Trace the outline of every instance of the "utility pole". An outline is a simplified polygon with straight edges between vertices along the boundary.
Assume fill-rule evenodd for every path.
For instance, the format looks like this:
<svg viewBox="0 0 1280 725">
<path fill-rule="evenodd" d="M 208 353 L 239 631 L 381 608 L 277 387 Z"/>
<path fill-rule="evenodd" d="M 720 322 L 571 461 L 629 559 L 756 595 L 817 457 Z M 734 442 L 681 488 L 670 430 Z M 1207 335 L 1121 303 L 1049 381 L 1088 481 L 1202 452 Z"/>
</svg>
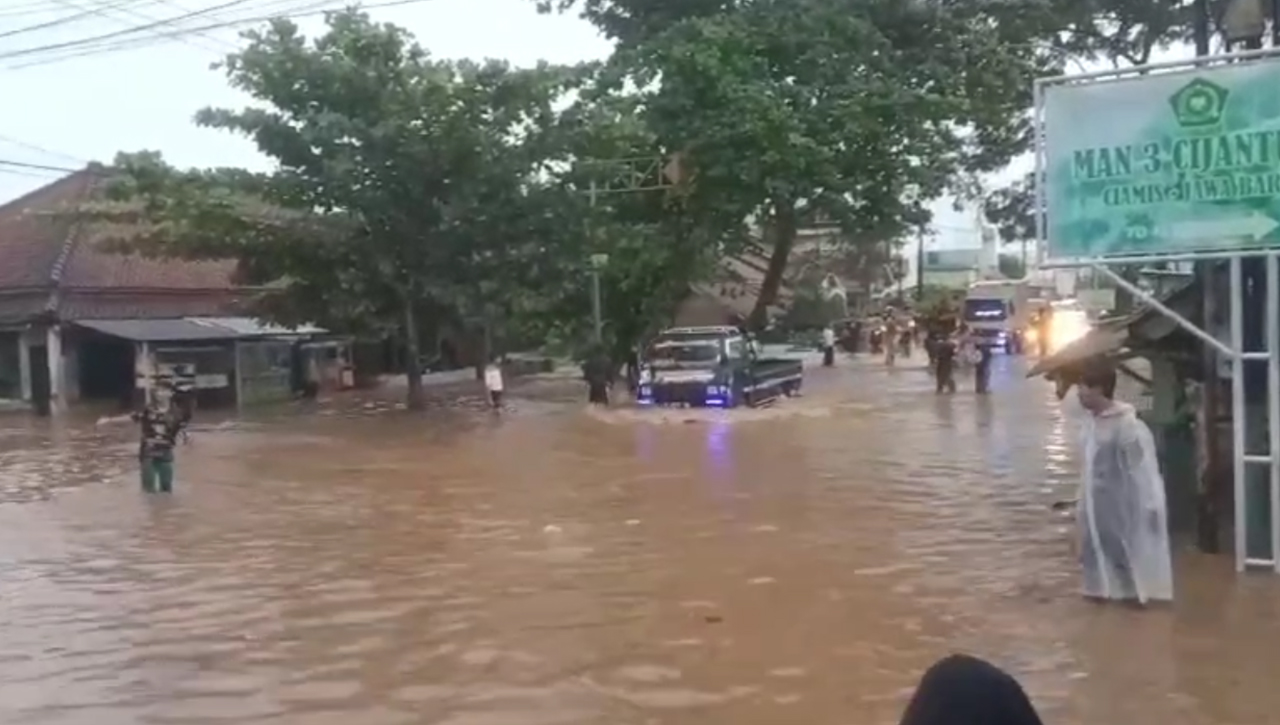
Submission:
<svg viewBox="0 0 1280 725">
<path fill-rule="evenodd" d="M 597 344 L 603 344 L 603 321 L 600 274 L 602 270 L 608 263 L 608 254 L 595 253 L 590 256 L 590 270 L 592 289 L 592 305 L 594 340 Z M 589 203 L 590 213 L 587 224 L 588 238 L 588 246 L 594 248 L 594 228 L 592 224 L 598 196 L 598 189 L 597 182 L 592 178 L 589 187 Z"/>
<path fill-rule="evenodd" d="M 1221 416 L 1221 386 L 1217 352 L 1208 345 L 1201 345 L 1201 364 L 1204 377 L 1201 400 L 1204 425 L 1205 459 L 1197 485 L 1196 508 L 1197 532 L 1197 546 L 1204 553 L 1216 554 L 1220 552 L 1219 511 L 1222 500 L 1222 487 L 1223 459 L 1220 442 L 1219 423 Z M 1196 263 L 1196 275 L 1202 291 L 1202 328 L 1208 329 L 1217 317 L 1217 288 L 1214 261 L 1205 261 Z M 1207 0 L 1193 0 L 1193 38 L 1197 58 L 1210 55 L 1210 14 Z"/>
<path fill-rule="evenodd" d="M 920 229 L 917 234 L 916 269 L 915 299 L 918 303 L 922 301 L 924 296 L 924 271 L 925 253 L 924 249 L 925 241 L 924 229 Z"/>
<path fill-rule="evenodd" d="M 587 232 L 589 247 L 597 248 L 593 223 L 599 195 L 606 193 L 630 193 L 683 188 L 689 179 L 685 166 L 683 153 L 677 152 L 666 157 L 644 157 L 609 159 L 589 159 L 582 162 L 591 174 L 588 190 L 589 215 L 587 221 Z M 601 273 L 608 266 L 609 254 L 596 252 L 589 256 L 594 337 L 595 343 L 602 344 L 604 340 L 604 326 L 602 304 Z"/>
</svg>

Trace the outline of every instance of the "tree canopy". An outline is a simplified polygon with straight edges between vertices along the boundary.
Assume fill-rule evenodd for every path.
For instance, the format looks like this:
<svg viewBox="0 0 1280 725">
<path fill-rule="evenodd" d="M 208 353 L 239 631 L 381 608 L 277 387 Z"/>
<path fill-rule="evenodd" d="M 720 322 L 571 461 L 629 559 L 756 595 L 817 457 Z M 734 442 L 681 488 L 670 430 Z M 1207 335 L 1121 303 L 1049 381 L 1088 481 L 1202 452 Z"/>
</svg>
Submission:
<svg viewBox="0 0 1280 725">
<path fill-rule="evenodd" d="M 1029 42 L 1027 23 L 997 4 L 973 0 L 945 4 L 891 0 L 785 0 L 667 2 L 660 0 L 566 0 L 555 5 L 560 10 L 577 9 L 620 45 L 609 66 L 618 82 L 630 80 L 643 100 L 644 117 L 663 148 L 686 150 L 697 178 L 688 202 L 693 209 L 721 209 L 718 216 L 754 226 L 767 243 L 772 257 L 752 319 L 758 326 L 775 297 L 795 244 L 802 217 L 820 216 L 841 226 L 850 245 L 877 250 L 928 220 L 927 202 L 970 185 L 976 175 L 997 169 L 1029 147 L 1031 127 L 1027 116 L 1032 78 L 1059 70 L 1061 61 L 1042 44 Z"/>
<path fill-rule="evenodd" d="M 245 281 L 266 288 L 258 310 L 279 322 L 313 322 L 400 339 L 406 349 L 412 405 L 421 400 L 417 361 L 424 329 L 447 322 L 486 350 L 494 336 L 581 343 L 592 336 L 590 276 L 598 274 L 603 295 L 604 342 L 617 356 L 666 319 L 694 283 L 708 279 L 722 257 L 763 246 L 770 261 L 750 323 L 762 326 L 790 264 L 812 252 L 801 248 L 801 228 L 818 223 L 837 229 L 832 270 L 868 286 L 882 284 L 904 238 L 929 225 L 928 204 L 946 194 L 978 199 L 985 176 L 1031 148 L 1031 81 L 1081 59 L 1139 62 L 1191 33 L 1190 0 L 993 3 L 982 0 L 531 0 L 547 11 L 578 12 L 618 45 L 602 64 L 515 68 L 503 62 L 433 59 L 406 31 L 354 11 L 328 14 L 326 31 L 311 39 L 283 19 L 245 35 L 245 46 L 222 65 L 230 84 L 254 99 L 246 109 L 203 109 L 197 124 L 249 137 L 275 165 L 271 172 L 175 169 L 154 153 L 125 154 L 116 159 L 107 200 L 80 211 L 104 221 L 129 221 L 117 239 L 122 248 L 179 257 L 235 259 Z M 982 196 L 1007 239 L 1030 233 L 1028 185 Z M 642 180 L 634 170 L 659 168 L 679 158 L 680 179 Z M 607 264 L 592 270 L 592 256 L 607 255 Z"/>
<path fill-rule="evenodd" d="M 418 367 L 420 316 L 428 309 L 445 310 L 466 324 L 479 325 L 522 304 L 531 284 L 542 290 L 564 280 L 558 261 L 543 253 L 554 239 L 559 243 L 568 199 L 543 178 L 557 113 L 552 108 L 573 78 L 572 68 L 514 69 L 501 62 L 434 61 L 399 27 L 374 23 L 360 12 L 330 14 L 328 31 L 316 39 L 306 39 L 292 23 L 282 19 L 246 36 L 247 46 L 224 64 L 230 83 L 258 102 L 244 109 L 202 109 L 198 124 L 248 136 L 277 166 L 271 174 L 257 175 L 227 171 L 181 172 L 165 167 L 155 156 L 125 157 L 116 163 L 124 181 L 114 190 L 116 200 L 141 199 L 145 219 L 157 233 L 138 237 L 161 245 L 153 251 L 184 256 L 236 258 L 250 280 L 275 284 L 272 310 L 285 317 L 316 316 L 397 330 L 407 349 L 411 405 L 421 401 Z"/>
</svg>

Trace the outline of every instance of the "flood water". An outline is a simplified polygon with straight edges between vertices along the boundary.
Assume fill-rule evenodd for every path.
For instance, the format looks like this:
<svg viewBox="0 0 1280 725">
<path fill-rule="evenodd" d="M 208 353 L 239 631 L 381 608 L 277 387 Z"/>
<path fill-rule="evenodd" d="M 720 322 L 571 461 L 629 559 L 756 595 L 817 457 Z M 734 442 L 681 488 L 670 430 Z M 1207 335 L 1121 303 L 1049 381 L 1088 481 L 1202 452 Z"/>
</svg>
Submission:
<svg viewBox="0 0 1280 725">
<path fill-rule="evenodd" d="M 138 723 L 542 725 L 757 724 L 894 724 L 915 679 L 938 656 L 960 649 L 987 657 L 1020 676 L 1048 723 L 1240 725 L 1273 722 L 1280 709 L 1280 583 L 1265 575 L 1237 578 L 1229 561 L 1179 553 L 1177 606 L 1147 613 L 1093 605 L 1078 599 L 1066 521 L 1049 503 L 1073 495 L 1076 479 L 1070 435 L 1046 382 L 1022 380 L 1019 360 L 1000 359 L 991 398 L 935 397 L 923 371 L 862 365 L 811 372 L 805 398 L 743 415 L 584 410 L 569 383 L 537 383 L 510 391 L 512 409 L 498 417 L 462 406 L 419 415 L 348 401 L 246 421 L 205 420 L 179 458 L 176 495 L 146 498 L 137 489 L 132 428 L 105 431 L 78 423 L 0 419 L 0 717 L 5 725 L 134 725 Z"/>
</svg>

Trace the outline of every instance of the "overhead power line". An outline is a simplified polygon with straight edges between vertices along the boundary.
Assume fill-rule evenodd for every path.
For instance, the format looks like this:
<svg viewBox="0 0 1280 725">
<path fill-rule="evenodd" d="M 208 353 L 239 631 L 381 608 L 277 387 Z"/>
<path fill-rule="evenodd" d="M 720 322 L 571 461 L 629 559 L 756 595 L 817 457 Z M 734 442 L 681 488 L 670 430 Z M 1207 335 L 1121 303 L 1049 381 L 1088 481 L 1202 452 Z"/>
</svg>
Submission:
<svg viewBox="0 0 1280 725">
<path fill-rule="evenodd" d="M 45 52 L 40 48 L 28 49 L 42 52 L 36 54 L 36 59 L 10 65 L 9 69 L 18 69 L 55 63 L 64 60 L 156 46 L 165 42 L 175 41 L 187 43 L 190 36 L 206 38 L 218 43 L 229 52 L 237 50 L 239 46 L 216 37 L 212 32 L 252 24 L 265 10 L 271 14 L 266 18 L 285 17 L 296 17 L 301 13 L 327 6 L 326 10 L 340 8 L 335 3 L 348 0 L 266 0 L 243 10 L 254 12 L 254 17 L 228 17 L 217 13 L 195 17 L 190 10 L 174 5 L 183 11 L 181 15 L 163 19 L 169 23 L 162 26 L 154 16 L 147 25 L 128 28 L 109 38 L 102 36 L 80 39 L 59 49 Z M 183 24 L 193 19 L 205 22 L 200 27 L 193 27 Z M 5 55 L 0 53 L 0 61 Z"/>
<path fill-rule="evenodd" d="M 74 173 L 83 170 L 84 167 L 75 168 L 49 165 L 38 164 L 2 159 L 0 159 L 0 167 L 8 167 L 16 169 L 21 169 L 33 171 L 46 171 L 64 173 Z"/>
<path fill-rule="evenodd" d="M 156 5 L 171 7 L 185 13 L 190 10 L 170 0 L 142 0 L 141 3 L 136 3 L 110 10 L 100 7 L 93 7 L 91 11 L 109 21 L 120 22 L 129 25 L 130 21 L 117 19 L 121 15 L 145 22 L 154 22 L 160 19 L 155 16 L 141 12 L 135 5 L 139 4 L 144 7 Z M 193 39 L 178 38 L 182 42 L 215 53 L 223 52 L 222 49 L 235 50 L 235 45 L 211 35 L 201 34 L 201 42 Z M 84 9 L 79 1 L 65 0 L 53 0 L 61 5 L 75 9 Z M 222 48 L 215 47 L 215 43 Z"/>
<path fill-rule="evenodd" d="M 10 18 L 46 14 L 58 10 L 57 3 L 46 0 L 39 0 L 41 1 L 24 3 L 6 7 L 0 11 L 0 17 Z"/>
<path fill-rule="evenodd" d="M 0 33 L 0 39 L 6 38 L 74 23 L 105 11 L 105 10 L 119 7 L 127 4 L 132 0 L 117 0 L 105 8 L 94 10 L 84 10 L 28 26 L 6 31 Z"/>
<path fill-rule="evenodd" d="M 20 176 L 29 178 L 40 179 L 45 181 L 56 180 L 58 176 L 52 176 L 44 172 L 37 172 L 7 168 L 0 166 L 0 174 L 5 174 L 13 176 Z"/>
<path fill-rule="evenodd" d="M 28 57 L 31 61 L 7 66 L 11 69 L 26 68 L 78 57 L 92 56 L 157 45 L 167 40 L 180 39 L 188 36 L 261 23 L 281 18 L 294 19 L 317 16 L 349 7 L 349 3 L 344 0 L 321 0 L 290 10 L 269 14 L 235 18 L 193 27 L 167 28 L 163 26 L 188 20 L 199 14 L 211 12 L 212 8 L 121 31 L 78 40 L 24 49 L 0 54 L 0 60 Z M 433 0 L 386 0 L 356 7 L 361 10 L 367 10 L 421 4 Z M 222 5 L 238 5 L 246 0 L 236 0 Z M 146 36 L 130 38 L 138 32 L 149 32 Z M 255 10 L 263 9 L 260 4 Z"/>
<path fill-rule="evenodd" d="M 11 137 L 0 134 L 0 142 L 24 148 L 51 156 L 66 159 L 78 163 L 83 163 L 82 159 L 71 155 L 51 150 L 47 148 Z"/>
<path fill-rule="evenodd" d="M 161 27 L 245 4 L 251 0 L 227 0 L 218 5 L 172 17 L 158 20 L 134 27 L 102 34 L 88 38 L 49 44 L 32 48 L 22 49 L 5 53 L 0 53 L 0 59 L 6 59 L 17 58 L 50 51 L 76 47 L 100 41 L 127 36 Z"/>
</svg>

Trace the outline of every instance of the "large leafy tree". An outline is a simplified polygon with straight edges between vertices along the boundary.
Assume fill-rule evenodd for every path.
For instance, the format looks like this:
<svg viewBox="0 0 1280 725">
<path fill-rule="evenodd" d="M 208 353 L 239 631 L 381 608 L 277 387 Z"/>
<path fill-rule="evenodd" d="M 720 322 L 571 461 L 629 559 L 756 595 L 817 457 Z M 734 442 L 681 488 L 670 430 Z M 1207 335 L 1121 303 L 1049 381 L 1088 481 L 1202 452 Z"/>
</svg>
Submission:
<svg viewBox="0 0 1280 725">
<path fill-rule="evenodd" d="M 228 58 L 224 66 L 231 84 L 256 100 L 244 109 L 207 109 L 197 114 L 199 124 L 249 136 L 278 169 L 266 177 L 224 172 L 177 174 L 158 165 L 123 165 L 127 177 L 151 175 L 144 208 L 150 221 L 168 234 L 166 252 L 188 256 L 232 255 L 257 278 L 271 278 L 291 294 L 278 296 L 281 311 L 327 319 L 335 309 L 365 316 L 370 324 L 397 330 L 407 349 L 410 406 L 422 405 L 418 336 L 423 314 L 447 312 L 467 324 L 483 327 L 523 306 L 527 286 L 555 284 L 560 273 L 551 236 L 559 234 L 560 189 L 544 176 L 557 113 L 553 107 L 574 75 L 571 70 L 544 66 L 518 70 L 501 63 L 433 60 L 400 28 L 375 23 L 357 11 L 329 14 L 327 33 L 310 40 L 284 19 L 246 35 L 248 47 Z"/>
<path fill-rule="evenodd" d="M 568 163 L 558 176 L 559 183 L 572 192 L 579 206 L 576 214 L 565 218 L 582 236 L 573 253 L 562 245 L 568 268 L 577 276 L 579 284 L 563 286 L 563 296 L 551 301 L 544 326 L 557 337 L 579 343 L 590 339 L 590 276 L 594 271 L 600 278 L 606 351 L 617 361 L 648 333 L 668 322 L 677 304 L 689 294 L 692 285 L 706 276 L 720 252 L 724 238 L 720 224 L 697 219 L 688 211 L 683 185 L 672 183 L 661 171 L 672 161 L 672 151 L 663 147 L 644 120 L 641 96 L 614 92 L 607 75 L 596 75 L 592 83 L 584 84 L 576 101 L 565 110 L 557 127 Z M 588 267 L 591 255 L 603 255 L 608 261 L 597 271 Z"/>
<path fill-rule="evenodd" d="M 1043 44 L 1028 42 L 1031 22 L 1020 19 L 1001 4 L 974 0 L 940 3 L 893 0 L 706 0 L 676 3 L 665 0 L 584 0 L 559 3 L 562 9 L 576 7 L 620 44 L 612 67 L 643 90 L 645 118 L 663 146 L 686 149 L 697 177 L 688 203 L 696 210 L 719 209 L 721 218 L 735 218 L 755 226 L 770 249 L 770 264 L 751 320 L 758 325 L 774 301 L 795 244 L 802 211 L 819 212 L 844 228 L 846 239 L 882 244 L 927 219 L 925 203 L 966 183 L 976 174 L 999 168 L 1030 143 L 1027 117 L 1032 77 L 1057 69 L 1057 56 Z"/>
</svg>

